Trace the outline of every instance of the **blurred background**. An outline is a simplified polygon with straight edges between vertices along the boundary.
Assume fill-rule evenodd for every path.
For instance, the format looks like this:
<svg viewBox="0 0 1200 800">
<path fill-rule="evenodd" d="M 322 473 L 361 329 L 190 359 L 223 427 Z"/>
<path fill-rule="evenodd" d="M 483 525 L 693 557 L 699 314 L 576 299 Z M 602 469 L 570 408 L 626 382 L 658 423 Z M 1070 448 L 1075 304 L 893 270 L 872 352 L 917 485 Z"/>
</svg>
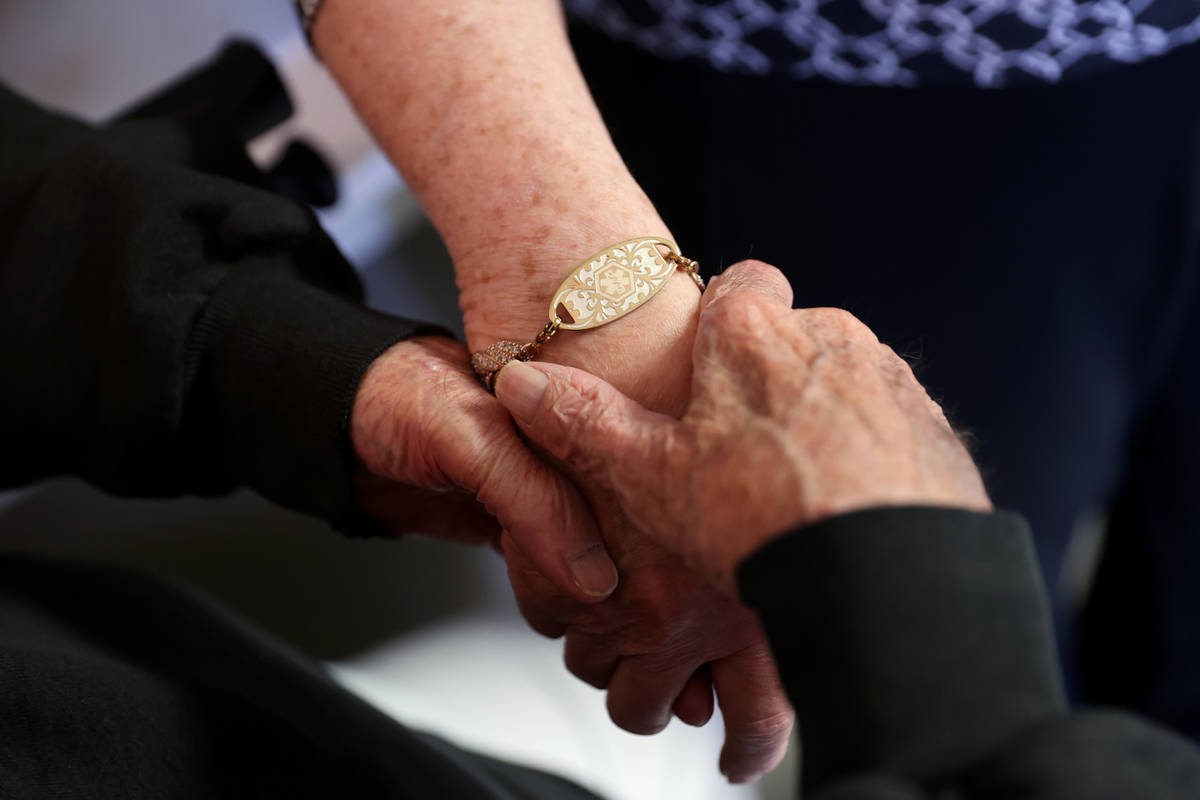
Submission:
<svg viewBox="0 0 1200 800">
<path fill-rule="evenodd" d="M 418 537 L 395 541 L 346 541 L 322 523 L 272 506 L 248 491 L 218 500 L 132 501 L 108 497 L 75 480 L 60 480 L 0 495 L 0 549 L 134 565 L 199 587 L 310 655 L 327 662 L 339 680 L 412 726 L 437 731 L 464 746 L 566 774 L 610 798 L 771 798 L 791 795 L 795 765 L 790 763 L 756 787 L 729 787 L 715 769 L 721 740 L 720 717 L 699 731 L 674 722 L 664 733 L 647 739 L 623 733 L 608 721 L 601 693 L 570 677 L 561 664 L 561 643 L 540 639 L 523 625 L 512 599 L 502 561 L 494 553 Z M 328 230 L 363 275 L 370 305 L 398 315 L 429 319 L 460 331 L 453 272 L 439 238 L 304 41 L 290 3 L 285 0 L 185 2 L 181 0 L 112 0 L 100 4 L 70 0 L 0 0 L 0 82 L 46 106 L 98 123 L 215 54 L 222 43 L 235 36 L 253 41 L 274 61 L 297 110 L 289 122 L 252 143 L 252 154 L 261 165 L 272 165 L 294 138 L 309 142 L 338 173 L 340 201 L 320 214 Z"/>
</svg>

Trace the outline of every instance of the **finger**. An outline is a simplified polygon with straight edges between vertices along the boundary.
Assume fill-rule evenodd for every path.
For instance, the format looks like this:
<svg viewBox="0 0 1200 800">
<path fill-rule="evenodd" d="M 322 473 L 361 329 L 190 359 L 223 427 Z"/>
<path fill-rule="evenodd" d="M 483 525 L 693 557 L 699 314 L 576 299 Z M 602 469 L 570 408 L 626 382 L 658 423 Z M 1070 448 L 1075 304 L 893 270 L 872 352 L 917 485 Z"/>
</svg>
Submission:
<svg viewBox="0 0 1200 800">
<path fill-rule="evenodd" d="M 755 780 L 778 765 L 785 755 L 794 721 L 794 712 L 783 690 L 772 657 L 764 640 L 735 654 L 710 664 L 714 686 L 725 724 L 725 741 L 720 758 L 720 770 L 733 784 Z"/>
<path fill-rule="evenodd" d="M 696 671 L 688 680 L 673 706 L 674 715 L 686 724 L 696 727 L 704 726 L 711 718 L 714 708 L 713 686 L 709 669 L 706 664 Z"/>
<path fill-rule="evenodd" d="M 674 704 L 698 666 L 695 661 L 679 661 L 674 658 L 666 664 L 662 654 L 623 657 L 619 660 L 608 687 L 607 706 L 610 718 L 621 728 L 635 734 L 650 735 L 660 732 L 670 721 Z"/>
<path fill-rule="evenodd" d="M 530 364 L 513 361 L 502 369 L 496 382 L 496 397 L 511 413 L 527 437 L 586 479 L 598 480 L 619 492 L 643 490 L 643 480 L 661 480 L 664 465 L 647 463 L 648 457 L 676 423 L 671 417 L 649 411 L 600 379 L 580 370 L 553 364 Z M 658 487 L 656 482 L 647 488 L 652 493 Z"/>
<path fill-rule="evenodd" d="M 711 280 L 701 299 L 701 314 L 712 305 L 733 294 L 752 292 L 762 295 L 785 309 L 790 309 L 793 302 L 793 292 L 790 284 L 781 271 L 771 265 L 755 260 L 745 260 L 731 266 L 722 273 Z"/>
<path fill-rule="evenodd" d="M 411 533 L 431 535 L 467 544 L 498 544 L 501 530 L 495 518 L 481 505 L 471 493 L 459 490 L 432 490 L 397 482 L 372 474 L 365 474 L 354 478 L 356 500 L 360 509 L 390 534 L 399 535 Z"/>
<path fill-rule="evenodd" d="M 597 602 L 609 596 L 619 583 L 617 569 L 607 552 L 591 512 L 582 496 L 564 475 L 531 452 L 514 434 L 481 447 L 469 481 L 476 489 L 476 495 L 520 547 L 531 563 L 557 587 L 581 602 Z"/>
<path fill-rule="evenodd" d="M 602 638 L 572 631 L 567 637 L 564 647 L 564 662 L 568 670 L 579 679 L 598 689 L 608 689 L 618 661 L 618 656 Z"/>
<path fill-rule="evenodd" d="M 555 607 L 555 589 L 540 573 L 535 570 L 524 556 L 518 554 L 518 549 L 509 536 L 504 533 L 501 542 L 510 581 L 519 610 L 525 620 L 535 632 L 552 639 L 560 638 L 566 631 L 565 617 Z"/>
</svg>

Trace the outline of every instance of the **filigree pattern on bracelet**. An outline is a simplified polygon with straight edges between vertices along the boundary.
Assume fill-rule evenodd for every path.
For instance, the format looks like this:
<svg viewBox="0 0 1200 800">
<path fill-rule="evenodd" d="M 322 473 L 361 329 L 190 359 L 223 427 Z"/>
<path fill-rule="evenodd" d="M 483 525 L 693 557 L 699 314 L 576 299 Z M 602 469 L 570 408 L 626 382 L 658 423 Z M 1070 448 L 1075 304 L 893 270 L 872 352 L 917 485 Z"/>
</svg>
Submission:
<svg viewBox="0 0 1200 800">
<path fill-rule="evenodd" d="M 513 360 L 528 361 L 533 359 L 542 347 L 559 329 L 582 330 L 601 326 L 628 314 L 646 302 L 658 292 L 676 270 L 687 273 L 703 292 L 704 286 L 697 262 L 682 256 L 672 241 L 658 237 L 640 237 L 610 246 L 585 260 L 562 283 L 550 302 L 548 323 L 532 342 L 524 343 L 511 340 L 502 340 L 471 356 L 472 367 L 488 391 L 494 391 L 494 379 L 504 365 Z"/>
<path fill-rule="evenodd" d="M 674 246 L 665 239 L 649 237 L 627 241 L 611 246 L 591 257 L 572 272 L 559 288 L 550 303 L 550 316 L 561 318 L 561 328 L 568 330 L 583 330 L 600 326 L 626 315 L 647 301 L 664 286 L 675 269 L 675 264 L 665 258 L 659 247 L 673 253 Z"/>
</svg>

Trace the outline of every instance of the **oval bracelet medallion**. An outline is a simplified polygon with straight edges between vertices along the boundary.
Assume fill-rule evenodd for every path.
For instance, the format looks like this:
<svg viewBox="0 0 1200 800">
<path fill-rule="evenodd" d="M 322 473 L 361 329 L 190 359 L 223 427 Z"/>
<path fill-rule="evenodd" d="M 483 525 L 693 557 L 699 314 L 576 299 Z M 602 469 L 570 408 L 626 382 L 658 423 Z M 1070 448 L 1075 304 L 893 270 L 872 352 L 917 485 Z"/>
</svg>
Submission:
<svg viewBox="0 0 1200 800">
<path fill-rule="evenodd" d="M 557 318 L 562 329 L 580 330 L 598 327 L 626 315 L 647 301 L 663 287 L 677 267 L 665 257 L 659 248 L 664 247 L 672 253 L 679 253 L 674 243 L 664 238 L 642 237 L 610 246 L 590 257 L 570 274 L 558 289 L 550 302 L 549 317 L 552 322 Z"/>
</svg>

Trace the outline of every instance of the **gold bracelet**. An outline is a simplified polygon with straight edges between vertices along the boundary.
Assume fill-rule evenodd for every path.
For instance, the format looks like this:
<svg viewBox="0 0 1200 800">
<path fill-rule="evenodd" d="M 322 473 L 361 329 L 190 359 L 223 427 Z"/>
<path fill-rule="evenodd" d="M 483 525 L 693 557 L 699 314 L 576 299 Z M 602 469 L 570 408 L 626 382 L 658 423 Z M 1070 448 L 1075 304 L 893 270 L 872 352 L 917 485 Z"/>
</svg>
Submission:
<svg viewBox="0 0 1200 800">
<path fill-rule="evenodd" d="M 531 361 L 559 329 L 580 330 L 598 327 L 624 316 L 643 304 L 658 292 L 677 269 L 687 273 L 703 292 L 705 287 L 697 262 L 682 256 L 674 243 L 662 237 L 641 237 L 606 247 L 577 266 L 561 285 L 550 301 L 548 322 L 532 341 L 525 343 L 509 340 L 499 341 L 472 356 L 472 367 L 488 390 L 493 392 L 495 376 L 511 360 Z"/>
</svg>

